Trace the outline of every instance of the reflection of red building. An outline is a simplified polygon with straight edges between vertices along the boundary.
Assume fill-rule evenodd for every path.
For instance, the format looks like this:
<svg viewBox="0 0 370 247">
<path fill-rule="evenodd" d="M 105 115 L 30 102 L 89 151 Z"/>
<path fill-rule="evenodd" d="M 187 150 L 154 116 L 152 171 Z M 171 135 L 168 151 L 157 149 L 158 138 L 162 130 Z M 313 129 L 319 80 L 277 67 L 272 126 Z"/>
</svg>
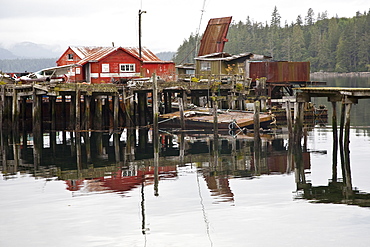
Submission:
<svg viewBox="0 0 370 247">
<path fill-rule="evenodd" d="M 83 188 L 86 182 L 88 182 L 88 192 L 104 191 L 121 192 L 126 192 L 140 185 L 144 182 L 148 183 L 149 180 L 150 184 L 154 179 L 155 172 L 154 167 L 147 167 L 143 170 L 138 170 L 135 175 L 131 176 L 125 176 L 123 170 L 119 170 L 113 173 L 109 176 L 93 178 L 94 179 L 68 180 L 66 182 L 67 186 L 67 190 L 74 191 L 78 191 Z M 161 167 L 158 167 L 158 174 L 159 178 L 169 178 L 176 177 L 177 173 L 176 166 L 165 166 Z"/>
<path fill-rule="evenodd" d="M 175 64 L 171 61 L 162 61 L 153 53 L 145 47 L 142 48 L 140 57 L 138 48 L 108 47 L 69 47 L 56 62 L 58 66 L 75 64 L 78 66 L 73 68 L 69 75 L 69 81 L 74 82 L 103 83 L 110 83 L 113 81 L 126 81 L 133 78 L 147 77 L 151 77 L 153 73 L 165 80 L 172 80 L 175 73 Z"/>
</svg>

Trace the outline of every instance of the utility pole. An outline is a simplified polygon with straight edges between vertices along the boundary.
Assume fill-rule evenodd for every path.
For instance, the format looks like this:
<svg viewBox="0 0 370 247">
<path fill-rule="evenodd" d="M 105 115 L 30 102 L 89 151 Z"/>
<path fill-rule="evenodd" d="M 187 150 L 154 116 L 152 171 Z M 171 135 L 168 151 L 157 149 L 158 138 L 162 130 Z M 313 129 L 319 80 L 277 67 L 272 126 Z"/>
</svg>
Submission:
<svg viewBox="0 0 370 247">
<path fill-rule="evenodd" d="M 142 58 L 141 45 L 141 14 L 146 13 L 146 11 L 139 10 L 138 14 L 139 16 L 139 55 L 140 59 Z"/>
</svg>

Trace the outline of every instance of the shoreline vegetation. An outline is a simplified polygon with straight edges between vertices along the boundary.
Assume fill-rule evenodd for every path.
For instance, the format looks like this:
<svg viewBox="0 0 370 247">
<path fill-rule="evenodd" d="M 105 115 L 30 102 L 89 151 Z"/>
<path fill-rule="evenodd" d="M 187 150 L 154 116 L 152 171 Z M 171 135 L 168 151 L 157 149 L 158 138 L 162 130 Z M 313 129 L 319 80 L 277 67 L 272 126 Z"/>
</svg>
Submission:
<svg viewBox="0 0 370 247">
<path fill-rule="evenodd" d="M 321 71 L 319 72 L 314 72 L 310 73 L 310 76 L 315 77 L 370 77 L 370 72 L 349 72 L 345 73 L 335 72 L 327 72 Z"/>
<path fill-rule="evenodd" d="M 289 23 L 282 23 L 280 15 L 276 7 L 271 15 L 271 20 L 264 23 L 254 21 L 247 16 L 245 21 L 240 21 L 234 20 L 230 25 L 227 37 L 228 41 L 225 45 L 225 52 L 232 54 L 241 54 L 247 52 L 270 56 L 276 61 L 309 61 L 311 65 L 311 72 L 322 71 L 334 71 L 340 73 L 348 73 L 352 71 L 361 72 L 365 72 L 370 71 L 370 48 L 369 50 L 370 37 L 369 33 L 370 27 L 370 11 L 358 12 L 351 18 L 329 17 L 327 12 L 316 13 L 310 8 L 305 17 L 298 15 L 296 21 Z M 194 48 L 201 38 L 196 35 L 192 34 L 178 49 L 173 62 L 180 63 L 195 63 L 193 58 L 197 56 Z"/>
</svg>

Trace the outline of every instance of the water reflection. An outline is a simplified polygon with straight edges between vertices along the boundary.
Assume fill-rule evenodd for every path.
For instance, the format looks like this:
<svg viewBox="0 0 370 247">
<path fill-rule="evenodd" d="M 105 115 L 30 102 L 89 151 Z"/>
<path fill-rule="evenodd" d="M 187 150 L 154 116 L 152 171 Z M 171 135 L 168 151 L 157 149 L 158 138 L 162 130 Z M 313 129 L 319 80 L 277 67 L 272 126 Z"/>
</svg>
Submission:
<svg viewBox="0 0 370 247">
<path fill-rule="evenodd" d="M 134 188 L 141 188 L 142 192 L 145 186 L 154 185 L 154 195 L 160 195 L 159 180 L 169 180 L 178 178 L 178 169 L 182 167 L 191 166 L 196 168 L 198 179 L 203 179 L 215 203 L 234 203 L 234 193 L 230 186 L 230 179 L 253 179 L 262 175 L 290 174 L 294 173 L 296 179 L 297 191 L 296 199 L 304 199 L 316 202 L 354 204 L 361 206 L 370 206 L 370 195 L 352 188 L 350 167 L 342 167 L 343 178 L 337 178 L 336 166 L 333 166 L 332 176 L 327 186 L 313 186 L 306 178 L 306 174 L 311 166 L 310 150 L 307 149 L 307 131 L 303 131 L 303 141 L 292 142 L 288 135 L 281 132 L 265 134 L 256 142 L 254 135 L 240 134 L 236 136 L 207 134 L 203 132 L 183 133 L 158 133 L 158 155 L 152 137 L 152 129 L 126 129 L 122 132 L 113 133 L 105 132 L 58 132 L 44 133 L 37 136 L 25 132 L 16 137 L 13 133 L 1 132 L 1 141 L 2 171 L 5 179 L 11 179 L 13 175 L 19 172 L 31 174 L 36 177 L 55 178 L 65 181 L 67 190 L 73 192 L 73 196 L 90 195 L 96 193 L 115 193 L 124 196 Z M 145 198 L 143 193 L 142 198 L 142 204 L 143 212 Z"/>
</svg>

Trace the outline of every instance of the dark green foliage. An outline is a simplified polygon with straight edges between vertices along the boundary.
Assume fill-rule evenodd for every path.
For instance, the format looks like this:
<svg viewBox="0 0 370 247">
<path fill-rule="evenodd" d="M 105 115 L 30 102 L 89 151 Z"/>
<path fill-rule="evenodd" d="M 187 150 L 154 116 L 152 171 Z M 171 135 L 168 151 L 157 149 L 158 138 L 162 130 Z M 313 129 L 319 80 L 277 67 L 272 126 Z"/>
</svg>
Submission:
<svg viewBox="0 0 370 247">
<path fill-rule="evenodd" d="M 251 52 L 257 54 L 273 56 L 273 60 L 304 61 L 311 61 L 311 71 L 332 71 L 343 72 L 370 71 L 370 12 L 358 13 L 353 18 L 332 18 L 328 19 L 326 12 L 318 13 L 316 19 L 314 11 L 310 8 L 304 18 L 299 15 L 294 23 L 285 23 L 284 28 L 280 22 L 281 17 L 275 6 L 269 23 L 252 22 L 248 16 L 246 21 L 233 22 L 230 26 L 228 34 L 228 42 L 226 43 L 224 51 L 232 54 L 238 54 L 247 52 Z M 195 36 L 191 35 L 178 49 L 174 60 L 176 63 L 193 61 L 195 53 L 191 53 L 195 46 Z M 184 59 L 186 55 L 188 59 Z"/>
</svg>

